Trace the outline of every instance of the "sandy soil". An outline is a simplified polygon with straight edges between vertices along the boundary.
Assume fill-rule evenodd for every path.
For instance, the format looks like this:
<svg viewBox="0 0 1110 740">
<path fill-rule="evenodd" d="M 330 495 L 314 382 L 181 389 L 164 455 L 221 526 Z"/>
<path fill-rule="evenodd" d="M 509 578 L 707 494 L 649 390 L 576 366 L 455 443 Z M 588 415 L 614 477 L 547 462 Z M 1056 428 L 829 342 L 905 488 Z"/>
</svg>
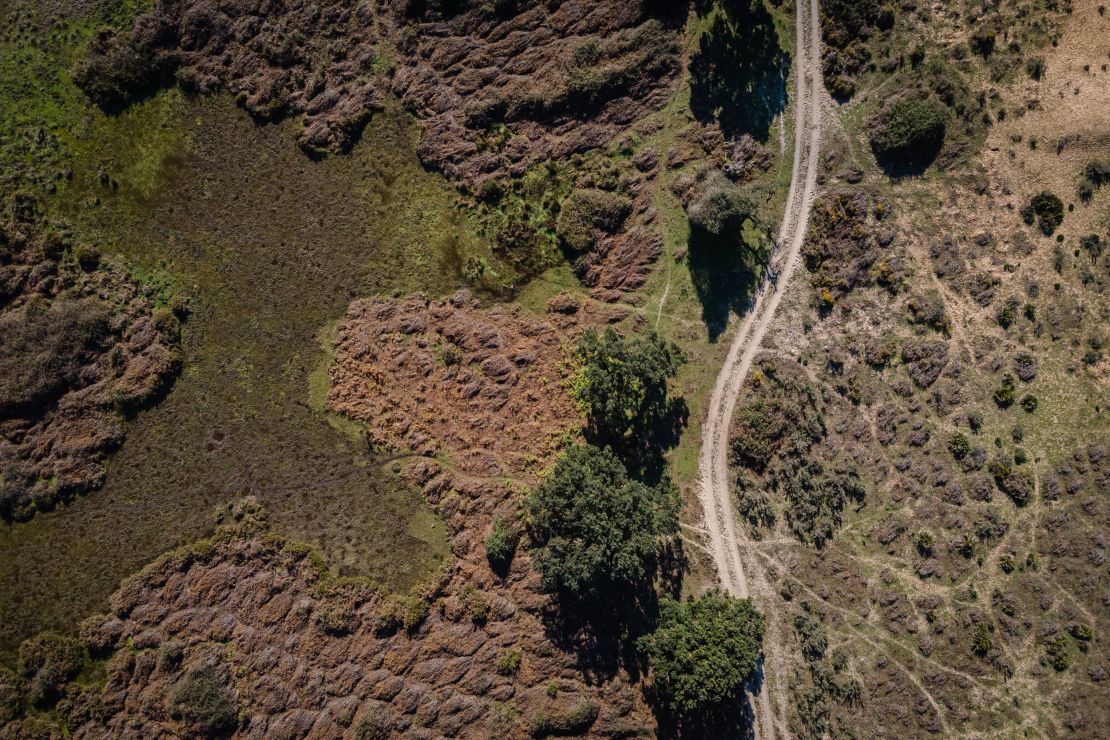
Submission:
<svg viewBox="0 0 1110 740">
<path fill-rule="evenodd" d="M 754 569 L 755 561 L 741 562 L 747 537 L 737 530 L 730 494 L 727 460 L 728 433 L 738 394 L 797 264 L 816 191 L 822 108 L 825 96 L 822 80 L 817 0 L 797 0 L 796 55 L 798 82 L 795 109 L 795 139 L 793 169 L 787 205 L 779 230 L 777 249 L 772 259 L 772 278 L 761 287 L 754 304 L 735 335 L 726 360 L 715 383 L 706 420 L 700 458 L 701 500 L 705 515 L 709 542 L 722 584 L 729 593 L 742 598 L 754 595 L 766 610 L 768 586 Z M 785 721 L 786 697 L 780 681 L 774 688 L 776 709 L 772 710 L 770 672 L 780 651 L 776 623 L 771 618 L 766 640 L 764 669 L 758 695 L 754 697 L 755 737 L 789 736 Z"/>
</svg>

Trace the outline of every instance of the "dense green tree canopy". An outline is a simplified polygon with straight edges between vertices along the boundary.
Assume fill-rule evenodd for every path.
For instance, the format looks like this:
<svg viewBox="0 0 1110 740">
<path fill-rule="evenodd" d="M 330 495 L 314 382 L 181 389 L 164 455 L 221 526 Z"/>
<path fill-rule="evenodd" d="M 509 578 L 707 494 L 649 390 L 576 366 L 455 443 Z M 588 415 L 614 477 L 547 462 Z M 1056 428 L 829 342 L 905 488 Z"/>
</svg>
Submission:
<svg viewBox="0 0 1110 740">
<path fill-rule="evenodd" d="M 659 626 L 654 633 L 641 638 L 640 643 L 648 657 L 654 673 L 654 683 L 669 706 L 679 714 L 689 715 L 714 709 L 740 696 L 745 683 L 754 676 L 762 646 L 765 624 L 764 616 L 756 610 L 749 599 L 735 599 L 718 592 L 712 592 L 701 597 L 682 603 L 667 599 L 662 602 Z"/>
<path fill-rule="evenodd" d="M 576 354 L 583 368 L 575 386 L 575 396 L 587 419 L 587 435 L 590 442 L 602 447 L 611 447 L 636 474 L 661 448 L 672 442 L 683 419 L 684 405 L 680 400 L 668 398 L 667 380 L 675 375 L 685 358 L 681 348 L 653 333 L 624 340 L 610 327 L 601 335 L 589 330 L 581 338 Z"/>
<path fill-rule="evenodd" d="M 572 448 L 556 465 L 553 472 L 524 500 L 529 529 L 534 543 L 533 558 L 547 588 L 587 596 L 603 594 L 614 587 L 639 584 L 650 575 L 654 559 L 664 539 L 677 531 L 677 494 L 668 482 L 652 487 L 630 479 L 620 460 L 609 450 L 586 445 Z"/>
</svg>

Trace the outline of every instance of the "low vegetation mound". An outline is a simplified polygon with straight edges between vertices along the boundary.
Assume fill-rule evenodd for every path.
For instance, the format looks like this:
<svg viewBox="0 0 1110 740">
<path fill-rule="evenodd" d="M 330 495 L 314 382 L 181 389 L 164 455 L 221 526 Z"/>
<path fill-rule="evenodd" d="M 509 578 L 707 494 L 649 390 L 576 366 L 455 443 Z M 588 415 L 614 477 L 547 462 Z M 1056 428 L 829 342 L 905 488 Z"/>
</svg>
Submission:
<svg viewBox="0 0 1110 740">
<path fill-rule="evenodd" d="M 596 189 L 582 189 L 574 191 L 562 204 L 557 221 L 557 231 L 563 245 L 573 254 L 577 255 L 594 249 L 600 236 L 615 233 L 622 225 L 629 215 L 631 208 L 627 200 L 615 194 Z"/>
<path fill-rule="evenodd" d="M 14 218 L 0 227 L 0 519 L 22 519 L 97 487 L 103 481 L 105 456 L 123 442 L 126 418 L 163 391 L 179 366 L 179 316 L 164 304 L 166 297 L 144 291 L 119 265 L 102 259 L 92 246 L 74 244 L 63 233 L 45 230 L 35 222 L 33 201 L 17 195 Z"/>
<path fill-rule="evenodd" d="M 944 143 L 947 112 L 941 104 L 930 98 L 917 96 L 899 99 L 881 111 L 874 122 L 871 137 L 871 147 L 880 163 L 889 170 L 912 172 L 923 171 L 936 157 Z"/>
</svg>

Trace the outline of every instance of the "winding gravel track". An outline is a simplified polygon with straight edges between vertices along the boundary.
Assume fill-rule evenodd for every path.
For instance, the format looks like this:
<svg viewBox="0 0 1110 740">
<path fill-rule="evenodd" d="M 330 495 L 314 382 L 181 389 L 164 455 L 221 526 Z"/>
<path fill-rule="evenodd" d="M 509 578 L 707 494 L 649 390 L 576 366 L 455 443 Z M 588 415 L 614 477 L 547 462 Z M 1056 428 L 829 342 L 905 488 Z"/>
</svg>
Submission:
<svg viewBox="0 0 1110 740">
<path fill-rule="evenodd" d="M 741 539 L 747 536 L 737 532 L 736 519 L 731 500 L 727 461 L 728 432 L 739 392 L 797 264 L 816 192 L 820 137 L 821 109 L 824 91 L 821 72 L 820 33 L 817 0 L 796 0 L 796 64 L 795 139 L 791 183 L 772 264 L 777 266 L 778 277 L 761 285 L 754 303 L 733 339 L 727 358 L 714 386 L 707 418 L 704 424 L 699 466 L 701 503 L 704 511 L 710 546 L 722 585 L 728 593 L 741 598 L 749 596 L 749 585 L 741 558 Z M 781 718 L 776 724 L 768 689 L 769 679 L 765 670 L 759 693 L 753 700 L 755 738 L 774 740 L 778 723 L 779 735 L 788 735 Z M 764 654 L 770 656 L 779 651 L 770 632 Z"/>
</svg>

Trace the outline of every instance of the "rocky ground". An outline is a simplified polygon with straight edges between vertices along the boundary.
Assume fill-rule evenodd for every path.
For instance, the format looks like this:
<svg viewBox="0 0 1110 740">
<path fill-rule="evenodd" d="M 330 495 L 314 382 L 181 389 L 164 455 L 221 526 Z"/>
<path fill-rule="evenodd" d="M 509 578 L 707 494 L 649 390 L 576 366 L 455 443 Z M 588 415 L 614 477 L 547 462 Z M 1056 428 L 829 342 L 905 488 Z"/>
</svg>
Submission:
<svg viewBox="0 0 1110 740">
<path fill-rule="evenodd" d="M 138 285 L 119 264 L 103 260 L 94 246 L 74 243 L 63 231 L 46 229 L 36 214 L 36 204 L 29 196 L 17 195 L 12 202 L 12 217 L 0 229 L 0 437 L 0 514 L 5 519 L 24 519 L 99 486 L 103 479 L 105 458 L 124 441 L 125 419 L 165 390 L 178 368 L 179 318 L 185 316 L 183 303 L 176 314 L 170 307 L 155 307 L 157 297 Z"/>
</svg>

